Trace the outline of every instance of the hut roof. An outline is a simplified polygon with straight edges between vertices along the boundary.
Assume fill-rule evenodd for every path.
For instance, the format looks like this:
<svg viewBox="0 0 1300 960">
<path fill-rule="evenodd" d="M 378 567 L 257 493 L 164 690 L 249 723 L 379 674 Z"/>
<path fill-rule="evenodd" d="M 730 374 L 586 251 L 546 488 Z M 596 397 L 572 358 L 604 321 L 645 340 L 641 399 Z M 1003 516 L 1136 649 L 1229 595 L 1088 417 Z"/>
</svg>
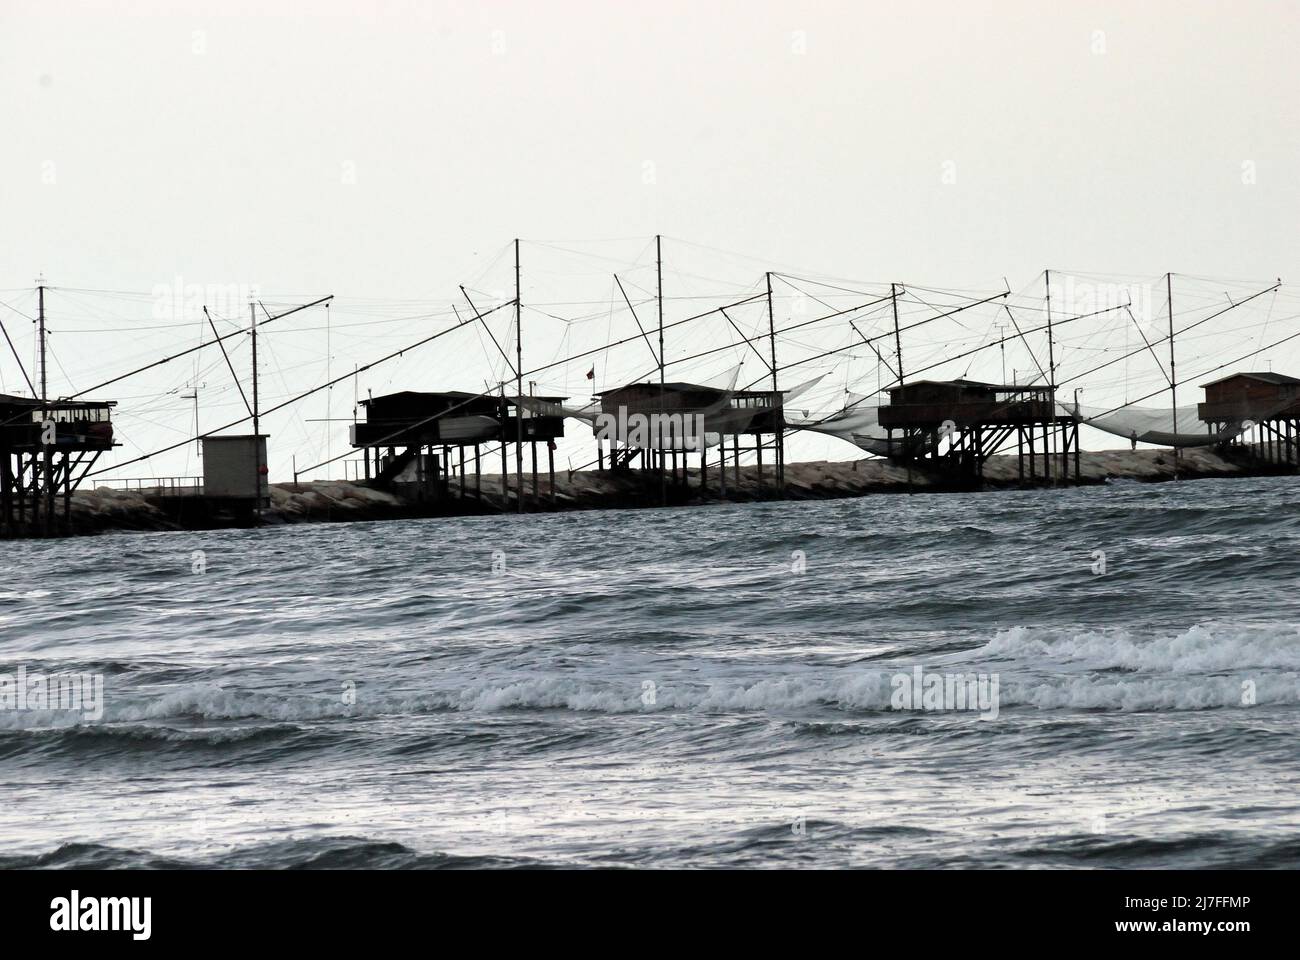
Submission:
<svg viewBox="0 0 1300 960">
<path fill-rule="evenodd" d="M 1200 385 L 1205 388 L 1239 378 L 1249 378 L 1276 385 L 1300 384 L 1300 379 L 1283 374 L 1268 372 L 1237 372 Z"/>
</svg>

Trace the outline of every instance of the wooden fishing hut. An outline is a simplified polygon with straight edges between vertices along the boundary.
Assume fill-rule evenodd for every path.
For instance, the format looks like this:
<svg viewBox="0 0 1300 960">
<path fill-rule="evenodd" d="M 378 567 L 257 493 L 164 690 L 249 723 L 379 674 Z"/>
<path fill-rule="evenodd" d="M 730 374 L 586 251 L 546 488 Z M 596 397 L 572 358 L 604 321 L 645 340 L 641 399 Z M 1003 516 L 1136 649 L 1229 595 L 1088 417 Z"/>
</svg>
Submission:
<svg viewBox="0 0 1300 960">
<path fill-rule="evenodd" d="M 717 435 L 719 494 L 726 497 L 729 441 L 733 483 L 739 486 L 741 452 L 755 452 L 760 487 L 764 482 L 764 451 L 770 451 L 774 480 L 779 490 L 784 490 L 784 427 L 783 393 L 770 390 L 733 390 L 685 382 L 636 382 L 598 393 L 601 417 L 596 426 L 599 467 L 604 470 L 607 444 L 610 469 L 626 469 L 639 458 L 642 469 L 657 471 L 676 486 L 686 487 L 689 454 L 699 453 L 701 492 L 708 488 L 709 458 L 706 436 Z"/>
<path fill-rule="evenodd" d="M 365 478 L 376 485 L 394 487 L 413 500 L 434 500 L 450 495 L 482 501 L 482 460 L 493 444 L 500 444 L 503 507 L 508 496 L 508 447 L 526 445 L 531 452 L 532 502 L 539 503 L 538 443 L 546 444 L 550 500 L 555 501 L 554 464 L 555 441 L 564 435 L 563 397 L 528 396 L 521 405 L 516 396 L 496 396 L 458 391 L 426 392 L 404 391 L 360 401 L 366 418 L 351 426 L 351 445 L 365 451 Z M 521 472 L 516 476 L 516 496 L 523 500 L 525 481 Z M 466 477 L 472 469 L 472 484 Z"/>
<path fill-rule="evenodd" d="M 1207 424 L 1210 435 L 1227 436 L 1221 446 L 1250 445 L 1257 455 L 1268 462 L 1294 464 L 1300 462 L 1300 380 L 1288 375 L 1270 372 L 1238 372 L 1203 385 L 1206 400 L 1198 405 L 1198 417 Z"/>
<path fill-rule="evenodd" d="M 103 453 L 115 447 L 111 414 L 116 401 L 48 400 L 0 394 L 0 532 L 3 536 L 34 535 L 51 536 L 70 528 L 71 495 Z M 63 530 L 58 529 L 56 505 L 62 498 Z"/>
<path fill-rule="evenodd" d="M 1016 440 L 1020 482 L 1037 480 L 1040 462 L 1043 480 L 1053 480 L 1053 461 L 1059 458 L 1058 477 L 1067 478 L 1072 457 L 1074 479 L 1079 480 L 1078 420 L 1057 410 L 1054 387 L 1043 385 L 995 384 L 963 379 L 948 381 L 919 380 L 888 389 L 889 402 L 879 408 L 879 422 L 888 432 L 890 445 L 899 450 L 898 460 L 928 462 L 941 469 L 982 482 L 985 462 Z M 1060 432 L 1060 449 L 1052 450 L 1051 435 Z"/>
</svg>

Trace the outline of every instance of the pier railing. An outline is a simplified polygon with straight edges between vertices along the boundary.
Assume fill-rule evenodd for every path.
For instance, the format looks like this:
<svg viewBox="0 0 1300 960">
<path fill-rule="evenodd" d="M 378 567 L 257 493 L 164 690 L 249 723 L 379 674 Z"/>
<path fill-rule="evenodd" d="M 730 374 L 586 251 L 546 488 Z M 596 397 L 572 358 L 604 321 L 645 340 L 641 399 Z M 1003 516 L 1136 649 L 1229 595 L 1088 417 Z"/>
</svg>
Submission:
<svg viewBox="0 0 1300 960">
<path fill-rule="evenodd" d="M 148 496 L 165 496 L 169 497 L 192 496 L 203 496 L 203 477 L 157 477 L 153 478 L 105 478 L 96 485 L 135 492 Z"/>
</svg>

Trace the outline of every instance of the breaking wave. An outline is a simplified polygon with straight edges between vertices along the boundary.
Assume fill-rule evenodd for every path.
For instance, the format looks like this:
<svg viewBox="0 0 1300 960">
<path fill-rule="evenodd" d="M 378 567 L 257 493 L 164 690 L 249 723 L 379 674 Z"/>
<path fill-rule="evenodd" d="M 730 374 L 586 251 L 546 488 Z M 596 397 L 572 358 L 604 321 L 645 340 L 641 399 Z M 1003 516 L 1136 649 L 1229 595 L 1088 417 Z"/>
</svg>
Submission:
<svg viewBox="0 0 1300 960">
<path fill-rule="evenodd" d="M 986 494 L 408 521 L 6 544 L 11 579 L 0 598 L 0 751 L 15 801 L 0 807 L 6 866 L 431 867 L 549 865 L 1287 865 L 1297 858 L 1278 830 L 1296 821 L 1294 729 L 1300 697 L 1300 525 L 1288 478 Z M 22 665 L 30 672 L 99 674 L 104 680 L 104 715 L 14 709 L 2 680 Z M 978 710 L 895 709 L 896 677 L 912 678 L 997 676 L 997 719 Z M 790 818 L 804 816 L 816 844 L 790 844 Z M 1094 836 L 1086 818 L 1099 809 L 1113 815 L 1114 829 Z M 207 573 L 189 573 L 194 549 L 207 551 Z M 1088 569 L 1099 548 L 1110 560 L 1105 577 Z"/>
</svg>

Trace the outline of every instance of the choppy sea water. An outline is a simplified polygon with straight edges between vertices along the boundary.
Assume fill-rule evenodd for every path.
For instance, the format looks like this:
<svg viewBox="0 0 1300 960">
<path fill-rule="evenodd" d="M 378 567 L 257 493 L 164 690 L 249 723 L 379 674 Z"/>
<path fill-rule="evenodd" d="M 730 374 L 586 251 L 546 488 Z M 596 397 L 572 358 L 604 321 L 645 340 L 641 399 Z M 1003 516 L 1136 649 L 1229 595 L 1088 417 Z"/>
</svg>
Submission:
<svg viewBox="0 0 1300 960">
<path fill-rule="evenodd" d="M 177 534 L 130 534 L 0 545 L 0 674 L 88 674 L 103 678 L 103 717 L 58 709 L 0 708 L 0 757 L 7 791 L 0 809 L 0 866 L 435 866 L 1294 867 L 1300 864 L 1300 513 L 1288 478 L 964 495 L 878 496 L 853 500 L 311 526 Z M 898 690 L 917 672 L 998 680 L 995 711 L 898 707 Z"/>
</svg>

